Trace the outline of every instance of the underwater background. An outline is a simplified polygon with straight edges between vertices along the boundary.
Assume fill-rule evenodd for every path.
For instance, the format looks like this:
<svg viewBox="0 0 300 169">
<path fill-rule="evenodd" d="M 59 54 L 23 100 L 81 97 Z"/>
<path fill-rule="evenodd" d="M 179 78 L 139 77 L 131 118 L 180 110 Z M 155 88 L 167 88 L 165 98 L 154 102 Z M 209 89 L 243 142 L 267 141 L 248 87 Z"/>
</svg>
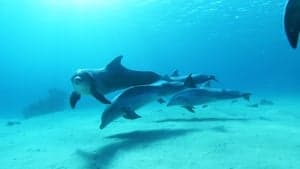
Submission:
<svg viewBox="0 0 300 169">
<path fill-rule="evenodd" d="M 286 0 L 226 0 L 219 0 L 215 1 L 207 0 L 142 0 L 22 0 L 1 0 L 0 5 L 0 59 L 1 81 L 0 85 L 1 101 L 1 115 L 14 116 L 16 112 L 29 103 L 43 96 L 49 88 L 56 87 L 71 92 L 72 88 L 70 78 L 77 68 L 102 68 L 117 55 L 124 55 L 123 64 L 129 68 L 141 70 L 150 70 L 169 75 L 174 69 L 178 69 L 182 74 L 189 73 L 204 73 L 216 75 L 225 87 L 247 90 L 255 94 L 261 92 L 279 96 L 285 94 L 299 96 L 300 86 L 300 56 L 299 50 L 292 50 L 289 46 L 283 30 L 283 11 Z"/>
<path fill-rule="evenodd" d="M 300 49 L 291 49 L 285 35 L 283 23 L 283 12 L 287 0 L 0 0 L 0 155 L 0 169 L 7 169 L 141 169 L 164 169 L 168 168 L 193 169 L 300 169 Z M 252 93 L 251 101 L 237 100 L 222 101 L 196 106 L 194 114 L 178 106 L 171 107 L 154 102 L 137 110 L 138 115 L 143 117 L 136 120 L 121 118 L 115 120 L 105 128 L 99 129 L 106 105 L 89 96 L 83 96 L 75 109 L 70 109 L 69 98 L 72 90 L 71 78 L 78 68 L 104 68 L 112 59 L 123 54 L 122 64 L 129 69 L 153 71 L 163 75 L 170 75 L 176 68 L 182 76 L 191 73 L 202 73 L 216 76 L 219 82 L 213 82 L 212 87 L 232 89 Z M 106 96 L 110 99 L 121 92 L 117 91 Z"/>
</svg>

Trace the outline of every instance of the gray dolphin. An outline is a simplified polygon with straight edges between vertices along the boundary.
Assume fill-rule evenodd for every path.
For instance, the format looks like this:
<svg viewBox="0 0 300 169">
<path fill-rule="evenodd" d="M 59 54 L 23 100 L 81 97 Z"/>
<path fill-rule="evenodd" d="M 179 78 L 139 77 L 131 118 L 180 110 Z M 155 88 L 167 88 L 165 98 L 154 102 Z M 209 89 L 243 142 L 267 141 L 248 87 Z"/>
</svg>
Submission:
<svg viewBox="0 0 300 169">
<path fill-rule="evenodd" d="M 164 82 L 160 84 L 144 85 L 138 86 L 134 86 L 127 89 L 114 99 L 114 101 L 106 108 L 102 114 L 101 121 L 100 129 L 105 128 L 108 124 L 117 119 L 123 116 L 124 118 L 129 119 L 136 119 L 141 117 L 135 111 L 145 105 L 152 102 L 158 100 L 156 101 L 162 102 L 161 97 L 172 94 L 189 87 L 196 87 L 191 76 L 189 76 L 184 83 L 180 82 Z"/>
<path fill-rule="evenodd" d="M 125 67 L 121 64 L 122 56 L 118 56 L 109 63 L 105 68 L 97 69 L 80 69 L 72 76 L 71 80 L 74 90 L 70 97 L 70 104 L 73 109 L 75 106 L 82 94 L 91 95 L 101 102 L 105 104 L 110 104 L 111 102 L 104 95 L 112 92 L 132 86 L 150 84 L 158 81 L 162 79 L 160 75 L 154 72 L 148 71 L 142 71 L 132 70 Z"/>
<path fill-rule="evenodd" d="M 191 89 L 186 89 L 172 96 L 167 105 L 168 106 L 180 105 L 186 109 L 191 112 L 194 112 L 195 105 L 205 105 L 206 103 L 213 102 L 221 100 L 232 99 L 243 97 L 244 99 L 249 100 L 251 94 L 249 93 L 245 93 L 237 91 L 231 90 L 204 88 L 195 88 Z"/>
<path fill-rule="evenodd" d="M 285 10 L 284 21 L 285 31 L 289 42 L 292 48 L 296 49 L 297 47 L 299 37 L 300 27 L 300 0 L 288 0 Z"/>
<path fill-rule="evenodd" d="M 219 82 L 214 75 L 198 74 L 192 74 L 192 78 L 195 84 L 200 85 L 205 83 L 209 83 L 211 81 Z M 186 75 L 180 76 L 178 70 L 174 70 L 172 74 L 170 75 L 172 76 L 166 76 L 165 75 L 164 80 L 168 81 L 183 82 L 184 82 L 189 75 Z"/>
</svg>

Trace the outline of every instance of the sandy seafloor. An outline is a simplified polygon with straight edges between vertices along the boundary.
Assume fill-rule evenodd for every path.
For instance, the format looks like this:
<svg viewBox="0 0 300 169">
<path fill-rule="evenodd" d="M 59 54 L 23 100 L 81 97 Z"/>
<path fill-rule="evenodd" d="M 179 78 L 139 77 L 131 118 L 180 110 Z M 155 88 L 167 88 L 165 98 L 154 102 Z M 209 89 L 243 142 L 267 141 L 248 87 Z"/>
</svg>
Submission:
<svg viewBox="0 0 300 169">
<path fill-rule="evenodd" d="M 128 169 L 172 169 L 176 168 L 187 169 L 299 169 L 300 163 L 300 97 L 286 96 L 269 97 L 275 104 L 271 106 L 261 106 L 257 108 L 247 107 L 248 102 L 240 101 L 236 103 L 222 102 L 211 104 L 206 108 L 197 107 L 195 115 L 179 107 L 168 108 L 154 103 L 138 111 L 143 118 L 133 121 L 120 119 L 113 123 L 103 130 L 99 130 L 100 117 L 103 107 L 85 110 L 79 108 L 75 110 L 68 110 L 25 120 L 20 120 L 22 124 L 9 127 L 5 125 L 9 119 L 2 118 L 0 122 L 0 169 L 7 169 Z"/>
</svg>

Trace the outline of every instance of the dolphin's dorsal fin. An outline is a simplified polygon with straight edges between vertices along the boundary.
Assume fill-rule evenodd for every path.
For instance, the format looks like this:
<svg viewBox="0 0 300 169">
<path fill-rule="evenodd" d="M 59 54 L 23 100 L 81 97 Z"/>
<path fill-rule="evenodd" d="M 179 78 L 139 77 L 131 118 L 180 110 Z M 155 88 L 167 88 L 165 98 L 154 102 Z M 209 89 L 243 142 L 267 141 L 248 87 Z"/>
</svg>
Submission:
<svg viewBox="0 0 300 169">
<path fill-rule="evenodd" d="M 184 84 L 185 87 L 190 88 L 196 88 L 197 87 L 193 78 L 192 79 L 192 74 L 188 74 L 190 75 L 185 79 Z"/>
<path fill-rule="evenodd" d="M 171 77 L 178 77 L 179 76 L 179 72 L 178 69 L 176 69 L 172 72 Z"/>
<path fill-rule="evenodd" d="M 124 69 L 123 65 L 121 63 L 123 56 L 121 55 L 115 58 L 108 64 L 107 63 L 106 69 L 109 70 L 115 70 Z"/>
</svg>

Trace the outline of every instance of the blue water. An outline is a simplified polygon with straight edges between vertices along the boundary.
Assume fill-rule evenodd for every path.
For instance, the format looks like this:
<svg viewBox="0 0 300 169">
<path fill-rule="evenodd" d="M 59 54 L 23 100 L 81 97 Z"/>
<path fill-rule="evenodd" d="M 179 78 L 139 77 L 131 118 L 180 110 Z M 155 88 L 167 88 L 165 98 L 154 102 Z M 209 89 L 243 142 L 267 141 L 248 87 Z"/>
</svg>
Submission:
<svg viewBox="0 0 300 169">
<path fill-rule="evenodd" d="M 1 75 L 0 86 L 1 100 L 0 104 L 1 108 L 0 113 L 12 115 L 18 112 L 26 105 L 42 97 L 49 88 L 56 87 L 71 93 L 72 89 L 70 78 L 77 68 L 99 68 L 105 66 L 111 59 L 120 54 L 124 55 L 123 64 L 132 69 L 150 70 L 165 74 L 169 73 L 174 69 L 179 69 L 181 73 L 202 73 L 215 74 L 225 87 L 256 92 L 263 92 L 277 94 L 299 95 L 300 89 L 300 50 L 294 50 L 289 46 L 283 30 L 283 12 L 285 0 L 221 0 L 216 1 L 208 0 L 188 0 L 184 1 L 160 0 L 86 0 L 39 0 L 1 0 L 0 5 L 0 65 Z"/>
</svg>

